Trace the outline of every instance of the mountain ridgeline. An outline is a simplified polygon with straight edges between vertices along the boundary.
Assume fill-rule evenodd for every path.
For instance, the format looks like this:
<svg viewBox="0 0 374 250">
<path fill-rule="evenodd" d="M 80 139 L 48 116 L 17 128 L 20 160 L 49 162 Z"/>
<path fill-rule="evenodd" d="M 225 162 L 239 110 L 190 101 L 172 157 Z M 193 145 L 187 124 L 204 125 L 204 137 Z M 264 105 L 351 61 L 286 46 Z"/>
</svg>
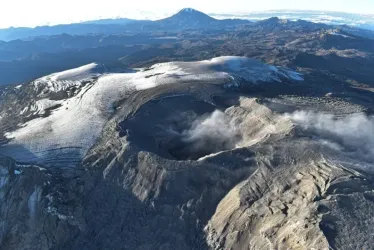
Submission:
<svg viewBox="0 0 374 250">
<path fill-rule="evenodd" d="M 107 19 L 70 24 L 51 26 L 43 26 L 32 28 L 12 28 L 0 30 L 0 40 L 7 41 L 19 39 L 28 39 L 39 36 L 48 36 L 64 34 L 76 35 L 99 34 L 117 34 L 129 32 L 137 32 L 141 31 L 145 32 L 164 31 L 178 31 L 186 29 L 218 29 L 230 27 L 241 24 L 247 24 L 250 22 L 246 20 L 233 19 L 217 20 L 199 11 L 190 8 L 186 8 L 171 17 L 160 20 L 153 21 L 128 19 L 124 18 L 118 19 Z"/>
</svg>

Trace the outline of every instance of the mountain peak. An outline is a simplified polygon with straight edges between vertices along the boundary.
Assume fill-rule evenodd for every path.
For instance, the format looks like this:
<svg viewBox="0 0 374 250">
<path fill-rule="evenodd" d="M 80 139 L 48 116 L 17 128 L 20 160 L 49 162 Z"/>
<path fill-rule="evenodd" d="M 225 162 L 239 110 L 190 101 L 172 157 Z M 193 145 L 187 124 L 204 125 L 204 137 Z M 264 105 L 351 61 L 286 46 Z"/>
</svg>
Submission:
<svg viewBox="0 0 374 250">
<path fill-rule="evenodd" d="M 198 12 L 198 11 L 192 8 L 183 8 L 183 9 L 178 12 L 181 13 L 185 13 Z"/>
<path fill-rule="evenodd" d="M 164 29 L 174 30 L 195 29 L 221 29 L 229 27 L 233 27 L 240 24 L 247 23 L 249 22 L 245 20 L 218 20 L 200 11 L 196 10 L 192 8 L 184 8 L 175 14 L 170 17 L 156 21 L 154 22 L 158 25 L 158 29 Z"/>
<path fill-rule="evenodd" d="M 277 23 L 281 21 L 279 20 L 282 20 L 277 17 L 273 17 L 266 19 L 262 20 L 263 23 Z"/>
<path fill-rule="evenodd" d="M 172 20 L 173 20 L 179 23 L 182 22 L 186 22 L 183 24 L 189 24 L 186 26 L 193 26 L 197 24 L 207 24 L 205 25 L 212 24 L 210 23 L 215 21 L 217 20 L 204 13 L 194 9 L 190 8 L 184 8 L 174 15 L 166 19 L 170 22 Z"/>
<path fill-rule="evenodd" d="M 183 8 L 183 9 L 179 11 L 179 12 L 174 15 L 175 16 L 193 17 L 195 18 L 201 16 L 209 17 L 209 18 L 213 19 L 213 18 L 202 12 L 192 8 Z"/>
</svg>

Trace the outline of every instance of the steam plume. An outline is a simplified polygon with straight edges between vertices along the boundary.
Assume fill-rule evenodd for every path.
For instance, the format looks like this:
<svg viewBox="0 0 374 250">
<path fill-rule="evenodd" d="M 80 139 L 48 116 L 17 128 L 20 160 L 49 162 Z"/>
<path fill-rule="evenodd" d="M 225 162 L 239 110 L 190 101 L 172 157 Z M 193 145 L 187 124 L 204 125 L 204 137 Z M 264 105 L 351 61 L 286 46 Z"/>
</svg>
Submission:
<svg viewBox="0 0 374 250">
<path fill-rule="evenodd" d="M 329 114 L 301 111 L 297 111 L 293 113 L 285 115 L 295 123 L 299 125 L 303 128 L 314 133 L 314 135 L 321 139 L 329 141 L 330 145 L 345 151 L 358 153 L 362 157 L 366 159 L 374 159 L 374 117 L 364 115 L 366 114 L 360 113 L 353 114 L 343 117 L 339 117 Z"/>
</svg>

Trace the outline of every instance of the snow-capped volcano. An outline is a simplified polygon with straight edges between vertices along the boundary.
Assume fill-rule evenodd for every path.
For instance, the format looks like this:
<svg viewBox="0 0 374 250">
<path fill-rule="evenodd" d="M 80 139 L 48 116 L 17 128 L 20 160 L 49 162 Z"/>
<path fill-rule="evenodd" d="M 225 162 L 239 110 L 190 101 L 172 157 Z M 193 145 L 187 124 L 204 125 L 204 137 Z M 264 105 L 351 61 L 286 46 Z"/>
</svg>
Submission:
<svg viewBox="0 0 374 250">
<path fill-rule="evenodd" d="M 187 83 L 192 85 L 207 86 L 213 85 L 223 89 L 229 87 L 240 87 L 244 84 L 256 84 L 268 82 L 281 82 L 285 80 L 302 80 L 301 76 L 297 73 L 284 68 L 267 65 L 255 60 L 242 57 L 220 57 L 209 60 L 197 62 L 173 62 L 156 64 L 149 68 L 131 73 L 104 73 L 97 64 L 91 64 L 59 73 L 55 73 L 32 82 L 30 86 L 36 90 L 37 96 L 16 113 L 8 114 L 8 117 L 2 119 L 12 119 L 13 115 L 26 117 L 28 121 L 16 128 L 5 131 L 5 137 L 10 141 L 0 148 L 0 152 L 22 162 L 35 162 L 52 166 L 74 166 L 94 143 L 99 136 L 103 127 L 116 110 L 116 103 L 137 91 L 153 88 L 162 85 L 178 86 Z M 179 94 L 188 94 L 187 90 Z"/>
<path fill-rule="evenodd" d="M 248 20 L 230 19 L 219 20 L 212 17 L 204 13 L 194 9 L 190 8 L 185 8 L 180 11 L 172 16 L 161 20 L 155 21 L 152 26 L 162 29 L 188 29 L 223 28 L 237 25 L 242 24 L 248 24 L 249 22 Z"/>
<path fill-rule="evenodd" d="M 184 20 L 185 21 L 189 21 L 193 20 L 204 23 L 205 22 L 213 22 L 218 20 L 204 13 L 194 9 L 190 8 L 184 8 L 174 15 L 168 18 L 169 21 L 175 20 L 176 21 L 180 21 Z"/>
</svg>

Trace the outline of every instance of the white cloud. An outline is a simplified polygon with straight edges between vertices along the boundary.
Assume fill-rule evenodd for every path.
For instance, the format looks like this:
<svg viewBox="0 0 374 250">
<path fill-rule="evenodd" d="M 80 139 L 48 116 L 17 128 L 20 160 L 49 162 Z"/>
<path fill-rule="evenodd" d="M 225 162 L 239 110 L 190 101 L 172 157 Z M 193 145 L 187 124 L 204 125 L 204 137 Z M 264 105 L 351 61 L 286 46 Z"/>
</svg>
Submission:
<svg viewBox="0 0 374 250">
<path fill-rule="evenodd" d="M 227 115 L 221 111 L 215 110 L 211 115 L 198 119 L 193 122 L 192 127 L 188 130 L 184 131 L 182 135 L 183 142 L 189 143 L 189 145 L 195 151 L 207 150 L 211 152 L 217 152 L 223 150 L 230 149 L 234 148 L 241 139 L 239 131 L 236 127 L 231 117 Z"/>
<path fill-rule="evenodd" d="M 291 119 L 294 123 L 299 125 L 304 129 L 313 133 L 317 139 L 336 150 L 337 149 L 345 151 L 367 160 L 372 161 L 374 158 L 374 116 L 366 116 L 365 114 L 361 113 L 352 114 L 344 117 L 340 117 L 330 114 L 319 113 L 303 111 L 297 111 L 291 114 L 286 114 L 286 117 Z"/>
</svg>

